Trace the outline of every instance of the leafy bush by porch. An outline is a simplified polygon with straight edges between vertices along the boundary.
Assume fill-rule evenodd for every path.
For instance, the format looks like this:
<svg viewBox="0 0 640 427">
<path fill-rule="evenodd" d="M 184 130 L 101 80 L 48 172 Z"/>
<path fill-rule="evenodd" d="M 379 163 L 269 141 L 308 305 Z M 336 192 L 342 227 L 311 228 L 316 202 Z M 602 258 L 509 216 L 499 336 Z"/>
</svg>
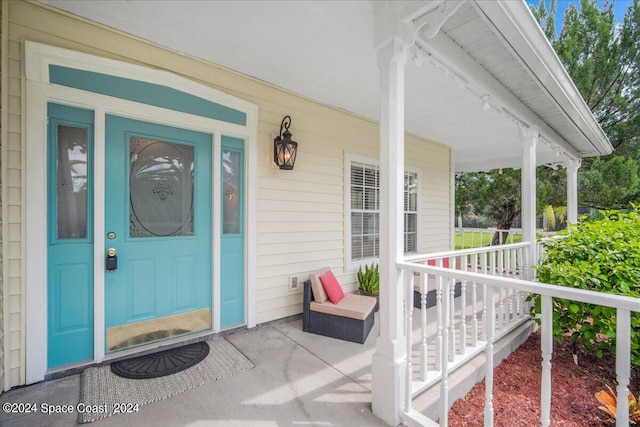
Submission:
<svg viewBox="0 0 640 427">
<path fill-rule="evenodd" d="M 566 238 L 550 241 L 545 244 L 546 254 L 538 269 L 537 277 L 539 281 L 552 284 L 634 297 L 640 297 L 640 208 L 634 205 L 631 212 L 604 211 L 602 220 L 579 223 Z M 601 357 L 604 349 L 615 353 L 616 309 L 559 299 L 554 299 L 553 328 L 554 335 L 558 341 L 563 342 L 566 332 L 572 332 L 571 339 L 579 342 L 588 350 Z M 640 366 L 640 313 L 634 311 L 631 316 L 631 358 L 634 365 Z M 539 296 L 532 310 L 532 314 L 540 314 L 540 301 Z"/>
</svg>

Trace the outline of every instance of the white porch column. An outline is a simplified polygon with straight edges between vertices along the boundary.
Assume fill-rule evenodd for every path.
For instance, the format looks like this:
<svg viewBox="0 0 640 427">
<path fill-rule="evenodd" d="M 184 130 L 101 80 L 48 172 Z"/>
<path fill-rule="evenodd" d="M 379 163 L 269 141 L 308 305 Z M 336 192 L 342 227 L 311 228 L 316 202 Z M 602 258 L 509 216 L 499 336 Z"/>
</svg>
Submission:
<svg viewBox="0 0 640 427">
<path fill-rule="evenodd" d="M 531 242 L 528 253 L 526 264 L 529 268 L 524 279 L 533 280 L 535 273 L 530 267 L 536 264 L 537 260 L 536 247 L 536 147 L 539 136 L 539 130 L 535 127 L 520 127 L 520 139 L 523 150 L 523 159 L 521 179 L 521 186 L 522 208 L 521 210 L 523 241 Z"/>
<path fill-rule="evenodd" d="M 451 218 L 450 249 L 451 250 L 455 250 L 456 226 L 456 183 L 455 160 L 454 153 L 452 149 L 450 151 L 450 212 L 452 213 Z M 462 216 L 460 213 L 459 220 L 460 220 L 458 225 L 461 237 L 461 241 L 463 241 L 464 234 L 463 233 L 462 220 Z"/>
<path fill-rule="evenodd" d="M 581 164 L 581 159 L 570 159 L 565 164 L 567 171 L 567 223 L 577 224 L 578 219 L 577 212 L 577 204 L 578 182 L 577 178 L 578 170 Z"/>
<path fill-rule="evenodd" d="M 381 191 L 380 202 L 380 306 L 379 311 L 380 333 L 376 343 L 376 350 L 372 362 L 372 407 L 374 415 L 391 425 L 399 424 L 404 382 L 403 378 L 406 361 L 406 347 L 403 326 L 403 273 L 395 265 L 403 256 L 403 199 L 404 177 L 404 69 L 407 57 L 407 49 L 400 40 L 393 38 L 378 48 L 378 64 L 380 71 L 380 184 Z"/>
</svg>

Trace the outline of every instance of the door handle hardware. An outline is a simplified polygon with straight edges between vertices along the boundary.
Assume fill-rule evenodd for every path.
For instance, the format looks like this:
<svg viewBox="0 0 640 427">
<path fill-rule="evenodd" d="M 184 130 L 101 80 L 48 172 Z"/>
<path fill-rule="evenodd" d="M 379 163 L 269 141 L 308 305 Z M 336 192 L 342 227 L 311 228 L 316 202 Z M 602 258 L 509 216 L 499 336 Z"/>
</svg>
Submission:
<svg viewBox="0 0 640 427">
<path fill-rule="evenodd" d="M 113 271 L 117 269 L 117 252 L 115 248 L 108 248 L 107 251 L 106 256 L 105 267 L 107 271 Z"/>
</svg>

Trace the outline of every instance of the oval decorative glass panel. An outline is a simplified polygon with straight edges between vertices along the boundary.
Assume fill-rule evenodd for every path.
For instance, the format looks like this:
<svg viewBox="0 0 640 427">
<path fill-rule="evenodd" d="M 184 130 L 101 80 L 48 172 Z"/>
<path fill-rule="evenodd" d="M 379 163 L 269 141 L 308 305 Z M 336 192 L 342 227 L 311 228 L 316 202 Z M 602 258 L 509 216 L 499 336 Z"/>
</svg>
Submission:
<svg viewBox="0 0 640 427">
<path fill-rule="evenodd" d="M 130 237 L 148 237 L 189 236 L 193 235 L 194 214 L 193 209 L 194 181 L 194 147 L 185 144 L 173 143 L 138 137 L 130 137 Z"/>
</svg>

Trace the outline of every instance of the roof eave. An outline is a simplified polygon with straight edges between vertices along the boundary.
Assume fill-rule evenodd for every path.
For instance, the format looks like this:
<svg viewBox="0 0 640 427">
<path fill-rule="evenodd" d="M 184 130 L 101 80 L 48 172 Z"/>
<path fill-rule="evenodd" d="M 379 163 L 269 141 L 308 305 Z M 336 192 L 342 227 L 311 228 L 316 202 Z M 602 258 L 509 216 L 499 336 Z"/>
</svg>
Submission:
<svg viewBox="0 0 640 427">
<path fill-rule="evenodd" d="M 593 152 L 580 152 L 585 157 L 612 154 L 613 148 L 606 135 L 595 119 L 591 111 L 580 94 L 572 80 L 529 9 L 523 1 L 517 2 L 507 1 L 491 2 L 472 0 L 476 6 L 496 28 L 502 36 L 504 42 L 509 44 L 512 50 L 531 71 L 566 115 L 574 124 L 594 149 Z"/>
</svg>

